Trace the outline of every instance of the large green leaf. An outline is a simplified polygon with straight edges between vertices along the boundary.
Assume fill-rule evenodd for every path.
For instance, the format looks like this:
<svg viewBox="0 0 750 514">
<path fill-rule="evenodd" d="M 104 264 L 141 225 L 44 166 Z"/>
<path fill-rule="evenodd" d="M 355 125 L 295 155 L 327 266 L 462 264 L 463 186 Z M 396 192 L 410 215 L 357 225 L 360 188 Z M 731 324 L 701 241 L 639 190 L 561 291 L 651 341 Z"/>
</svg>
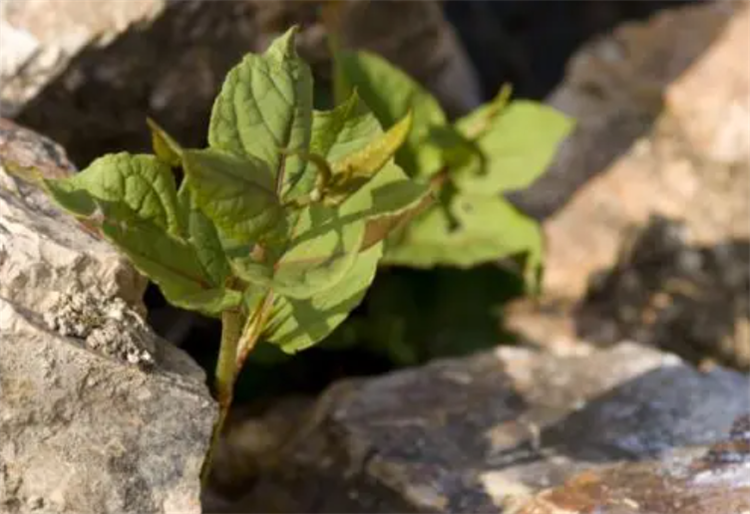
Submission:
<svg viewBox="0 0 750 514">
<path fill-rule="evenodd" d="M 296 155 L 285 155 L 281 149 L 306 151 L 309 145 L 312 122 L 312 76 L 309 67 L 297 54 L 295 48 L 295 27 L 273 43 L 263 55 L 248 54 L 227 76 L 213 107 L 209 130 L 209 143 L 211 147 L 229 151 L 239 155 L 256 157 L 266 162 L 276 184 L 275 190 L 282 198 L 300 180 L 306 166 L 305 160 Z"/>
<path fill-rule="evenodd" d="M 477 138 L 476 143 L 484 156 L 486 166 L 481 174 L 476 169 L 464 168 L 455 169 L 452 175 L 458 188 L 469 193 L 489 195 L 526 188 L 540 176 L 552 162 L 558 147 L 573 127 L 573 123 L 564 115 L 550 107 L 530 101 L 514 101 L 506 108 L 501 110 L 489 120 L 485 120 L 489 108 L 479 109 L 457 122 L 456 126 L 465 136 L 470 137 L 478 123 L 487 125 Z"/>
<path fill-rule="evenodd" d="M 265 329 L 264 338 L 268 341 L 279 346 L 285 352 L 292 353 L 308 348 L 327 336 L 335 329 L 362 300 L 374 277 L 379 259 L 382 252 L 382 245 L 375 245 L 368 250 L 359 254 L 354 264 L 349 270 L 334 286 L 306 299 L 296 299 L 278 296 L 274 300 L 272 312 Z"/>
<path fill-rule="evenodd" d="M 153 156 L 119 153 L 97 158 L 91 165 L 81 172 L 68 178 L 55 180 L 46 180 L 45 185 L 53 197 L 61 206 L 77 215 L 86 217 L 92 214 L 95 207 L 94 200 L 107 207 L 108 211 L 104 215 L 133 215 L 140 219 L 149 221 L 157 226 L 174 234 L 179 234 L 180 230 L 178 217 L 175 181 L 169 166 Z"/>
<path fill-rule="evenodd" d="M 278 196 L 276 195 L 273 176 L 266 163 L 250 155 L 242 156 L 214 149 L 204 150 L 184 150 L 182 157 L 185 172 L 194 196 L 194 200 L 203 212 L 223 231 L 229 236 L 243 240 L 252 241 L 267 231 L 282 218 L 282 209 Z"/>
<path fill-rule="evenodd" d="M 420 268 L 427 268 L 443 265 L 465 268 L 519 254 L 527 254 L 525 276 L 535 287 L 535 278 L 538 272 L 542 255 L 542 235 L 536 222 L 518 211 L 503 198 L 460 194 L 455 196 L 446 204 L 438 204 L 429 209 L 395 238 L 389 241 L 382 262 L 387 264 L 404 265 Z"/>
<path fill-rule="evenodd" d="M 410 110 L 413 114 L 413 127 L 407 142 L 397 155 L 397 161 L 410 176 L 430 176 L 438 171 L 440 166 L 440 159 L 434 148 L 422 144 L 431 126 L 441 126 L 446 124 L 446 117 L 435 98 L 405 73 L 397 68 L 381 57 L 364 51 L 341 51 L 335 53 L 337 76 L 337 84 L 344 86 L 337 93 L 339 100 L 355 88 L 383 126 L 391 127 L 404 117 Z"/>
</svg>

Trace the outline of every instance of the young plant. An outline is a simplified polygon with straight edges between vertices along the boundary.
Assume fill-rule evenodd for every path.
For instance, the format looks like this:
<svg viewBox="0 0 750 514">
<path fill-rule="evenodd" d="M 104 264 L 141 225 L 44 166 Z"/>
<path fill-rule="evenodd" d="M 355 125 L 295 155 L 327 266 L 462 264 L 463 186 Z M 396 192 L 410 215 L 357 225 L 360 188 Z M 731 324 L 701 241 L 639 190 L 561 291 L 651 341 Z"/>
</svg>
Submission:
<svg viewBox="0 0 750 514">
<path fill-rule="evenodd" d="M 222 335 L 214 389 L 221 411 L 214 432 L 214 444 L 231 405 L 235 381 L 249 353 L 261 339 L 291 354 L 315 344 L 330 333 L 362 299 L 375 274 L 389 229 L 429 200 L 429 184 L 410 179 L 394 161 L 395 152 L 407 138 L 413 120 L 407 108 L 386 133 L 354 91 L 333 111 L 316 111 L 312 107 L 313 83 L 310 69 L 295 52 L 295 27 L 271 44 L 263 55 L 249 55 L 228 74 L 214 105 L 208 130 L 208 149 L 185 149 L 150 119 L 154 155 L 119 153 L 101 157 L 80 173 L 67 179 L 43 181 L 48 191 L 58 203 L 119 248 L 139 271 L 156 283 L 170 304 L 222 319 Z M 175 171 L 184 177 L 178 187 Z"/>
<path fill-rule="evenodd" d="M 333 41 L 335 98 L 342 98 L 356 88 L 383 126 L 390 127 L 409 111 L 413 112 L 413 128 L 395 159 L 412 178 L 432 181 L 438 199 L 408 224 L 395 231 L 387 241 L 382 262 L 424 268 L 440 265 L 468 267 L 514 255 L 527 254 L 524 276 L 532 287 L 536 289 L 542 254 L 542 236 L 537 223 L 514 208 L 502 195 L 528 187 L 549 165 L 559 145 L 573 127 L 571 121 L 554 109 L 531 101 L 509 101 L 510 89 L 505 86 L 492 102 L 480 107 L 454 123 L 450 123 L 435 98 L 407 75 L 379 56 L 362 51 L 341 51 Z"/>
</svg>

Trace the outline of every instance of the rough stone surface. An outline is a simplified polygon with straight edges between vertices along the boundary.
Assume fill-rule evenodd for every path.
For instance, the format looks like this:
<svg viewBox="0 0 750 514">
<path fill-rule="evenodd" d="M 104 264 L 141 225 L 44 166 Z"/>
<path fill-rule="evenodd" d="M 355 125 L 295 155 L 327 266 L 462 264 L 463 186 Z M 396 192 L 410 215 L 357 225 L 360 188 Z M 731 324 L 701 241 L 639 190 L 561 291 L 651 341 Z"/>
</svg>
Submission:
<svg viewBox="0 0 750 514">
<path fill-rule="evenodd" d="M 38 512 L 200 512 L 198 477 L 217 412 L 207 389 L 203 371 L 183 352 L 155 335 L 143 322 L 142 296 L 146 282 L 113 248 L 51 205 L 45 195 L 22 179 L 32 169 L 46 177 L 62 177 L 74 171 L 59 147 L 49 140 L 4 120 L 0 120 L 0 357 L 0 512 L 17 513 Z"/>
<path fill-rule="evenodd" d="M 109 297 L 96 290 L 74 290 L 61 294 L 55 306 L 45 312 L 43 318 L 49 329 L 56 331 L 63 336 L 83 339 L 87 347 L 111 357 L 117 358 L 126 363 L 139 365 L 147 368 L 153 365 L 155 349 L 153 335 L 141 317 L 120 298 Z"/>
<path fill-rule="evenodd" d="M 83 230 L 72 217 L 56 208 L 42 192 L 11 173 L 33 168 L 50 178 L 61 177 L 73 172 L 73 167 L 66 159 L 63 151 L 50 140 L 0 118 L 0 297 L 11 299 L 19 306 L 41 312 L 50 309 L 58 300 L 58 295 L 75 286 L 83 290 L 98 287 L 105 295 L 118 296 L 143 313 L 142 297 L 147 283 L 114 248 L 104 241 Z"/>
<path fill-rule="evenodd" d="M 61 336 L 46 329 L 41 316 L 0 298 L 0 511 L 9 513 L 44 512 L 166 512 L 176 513 L 200 512 L 198 478 L 209 440 L 216 409 L 206 389 L 203 371 L 181 351 L 163 340 L 154 340 L 156 366 L 149 372 L 87 350 L 82 340 Z"/>
<path fill-rule="evenodd" d="M 515 198 L 520 206 L 545 221 L 546 246 L 543 306 L 522 304 L 509 312 L 510 324 L 526 337 L 549 345 L 554 338 L 561 345 L 583 338 L 603 344 L 628 338 L 670 349 L 694 362 L 709 359 L 750 370 L 750 200 L 750 9 L 746 2 L 711 2 L 703 5 L 668 10 L 643 23 L 626 24 L 582 49 L 571 61 L 565 81 L 549 99 L 549 103 L 577 119 L 577 129 L 563 146 L 547 176 Z"/>
<path fill-rule="evenodd" d="M 650 461 L 642 463 L 625 463 L 595 471 L 583 472 L 566 481 L 562 486 L 544 491 L 527 501 L 516 499 L 515 505 L 523 505 L 508 511 L 518 514 L 557 514 L 591 512 L 606 514 L 639 514 L 643 513 L 666 514 L 733 514 L 750 512 L 750 415 L 737 418 L 728 436 L 710 447 L 701 455 L 691 458 L 692 452 L 673 456 L 665 461 Z"/>
<path fill-rule="evenodd" d="M 274 460 L 253 452 L 247 444 L 245 458 L 261 468 L 260 477 L 234 474 L 234 501 L 217 502 L 211 495 L 206 498 L 208 510 L 231 512 L 327 512 L 354 511 L 379 512 L 496 512 L 530 498 L 535 492 L 559 485 L 577 472 L 600 469 L 624 461 L 653 459 L 667 464 L 677 453 L 719 441 L 729 430 L 735 418 L 750 411 L 750 378 L 717 367 L 703 374 L 673 356 L 627 342 L 609 350 L 579 349 L 580 355 L 559 356 L 520 348 L 503 348 L 462 360 L 447 360 L 369 380 L 343 382 L 330 389 L 307 415 L 287 418 L 296 433 L 276 447 Z M 235 441 L 233 461 L 241 461 L 242 422 L 228 436 Z M 716 486 L 730 492 L 737 482 L 727 479 Z M 226 484 L 217 483 L 216 489 L 230 490 Z M 248 435 L 258 433 L 253 423 Z"/>
<path fill-rule="evenodd" d="M 144 151 L 150 144 L 145 118 L 150 115 L 186 146 L 203 147 L 212 103 L 228 70 L 242 59 L 245 53 L 262 51 L 271 39 L 295 23 L 303 25 L 299 40 L 301 54 L 311 62 L 318 76 L 325 76 L 328 59 L 325 31 L 317 18 L 320 2 L 274 2 L 247 0 L 229 2 L 157 0 L 136 0 L 112 4 L 93 0 L 7 0 L 0 13 L 3 55 L 0 67 L 2 114 L 52 137 L 67 149 L 76 165 L 84 166 L 102 153 L 121 150 Z M 475 72 L 437 4 L 430 1 L 397 6 L 398 17 L 390 6 L 376 4 L 354 7 L 348 18 L 345 37 L 348 44 L 380 51 L 432 88 L 452 111 L 465 111 L 480 101 Z"/>
</svg>

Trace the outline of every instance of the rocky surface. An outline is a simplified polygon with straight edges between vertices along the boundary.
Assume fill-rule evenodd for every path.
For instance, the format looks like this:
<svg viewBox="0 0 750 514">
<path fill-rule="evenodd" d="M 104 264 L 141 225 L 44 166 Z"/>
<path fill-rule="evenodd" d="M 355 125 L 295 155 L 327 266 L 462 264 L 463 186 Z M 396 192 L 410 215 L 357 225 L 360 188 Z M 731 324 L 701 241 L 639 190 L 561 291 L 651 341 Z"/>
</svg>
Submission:
<svg viewBox="0 0 750 514">
<path fill-rule="evenodd" d="M 205 374 L 185 353 L 154 335 L 142 320 L 144 280 L 103 241 L 54 208 L 44 195 L 18 176 L 29 176 L 32 170 L 48 177 L 65 176 L 73 169 L 57 144 L 4 120 L 0 124 L 0 326 L 0 511 L 10 514 L 32 512 L 200 512 L 198 478 L 217 411 L 205 385 Z"/>
<path fill-rule="evenodd" d="M 577 129 L 563 146 L 553 167 L 537 184 L 514 198 L 520 206 L 543 220 L 547 242 L 543 306 L 522 303 L 509 312 L 510 325 L 531 340 L 564 346 L 581 338 L 608 344 L 627 338 L 671 349 L 693 362 L 713 360 L 750 370 L 750 204 L 747 193 L 750 188 L 750 33 L 750 9 L 745 2 L 712 2 L 698 6 L 670 9 L 643 23 L 627 24 L 583 48 L 571 61 L 565 81 L 549 99 L 549 103 L 577 119 Z"/>
<path fill-rule="evenodd" d="M 541 492 L 532 499 L 520 502 L 520 506 L 510 510 L 518 514 L 560 514 L 573 513 L 630 514 L 651 513 L 710 514 L 736 514 L 750 511 L 750 415 L 738 417 L 726 438 L 707 448 L 701 455 L 691 458 L 692 451 L 673 456 L 665 462 L 651 461 L 640 463 L 625 463 L 595 471 L 583 472 L 571 478 L 562 486 Z"/>
<path fill-rule="evenodd" d="M 227 71 L 249 51 L 261 52 L 271 39 L 294 23 L 303 24 L 299 50 L 324 77 L 328 58 L 324 30 L 317 17 L 321 2 L 273 2 L 249 0 L 229 2 L 150 0 L 119 2 L 113 6 L 99 1 L 35 0 L 4 0 L 0 16 L 3 58 L 0 62 L 0 99 L 3 115 L 44 133 L 64 145 L 77 165 L 83 166 L 102 153 L 123 150 L 144 150 L 150 147 L 145 118 L 150 115 L 186 146 L 203 146 L 212 103 Z M 480 101 L 475 73 L 436 2 L 419 2 L 412 5 L 398 5 L 399 16 L 394 16 L 389 5 L 356 6 L 347 15 L 346 44 L 380 51 L 433 87 L 451 110 L 464 111 Z"/>
<path fill-rule="evenodd" d="M 168 512 L 175 513 L 200 512 L 198 478 L 206 450 L 216 409 L 206 389 L 202 370 L 179 350 L 163 340 L 153 340 L 156 367 L 149 372 L 90 351 L 80 339 L 63 337 L 47 329 L 40 316 L 0 297 L 0 510 L 7 513 L 46 512 Z"/>
<path fill-rule="evenodd" d="M 503 348 L 462 360 L 448 360 L 372 379 L 339 383 L 326 393 L 306 416 L 286 416 L 294 433 L 275 446 L 273 458 L 246 445 L 241 457 L 243 424 L 238 422 L 227 440 L 233 442 L 233 461 L 255 462 L 255 473 L 243 478 L 238 468 L 229 484 L 217 479 L 216 491 L 223 491 L 224 504 L 217 501 L 218 494 L 207 497 L 207 510 L 230 512 L 343 512 L 499 512 L 530 500 L 536 492 L 560 485 L 580 472 L 605 473 L 615 463 L 653 459 L 658 469 L 666 469 L 686 451 L 693 456 L 728 433 L 735 418 L 750 411 L 750 378 L 717 367 L 703 374 L 677 358 L 639 345 L 623 343 L 610 350 L 579 349 L 580 355 L 561 356 L 519 348 Z M 745 486 L 739 474 L 714 475 L 713 487 L 728 493 Z M 246 436 L 258 434 L 257 420 L 251 421 Z M 729 510 L 703 510 L 694 512 L 717 514 Z M 667 510 L 658 514 L 678 514 L 679 510 Z"/>
</svg>

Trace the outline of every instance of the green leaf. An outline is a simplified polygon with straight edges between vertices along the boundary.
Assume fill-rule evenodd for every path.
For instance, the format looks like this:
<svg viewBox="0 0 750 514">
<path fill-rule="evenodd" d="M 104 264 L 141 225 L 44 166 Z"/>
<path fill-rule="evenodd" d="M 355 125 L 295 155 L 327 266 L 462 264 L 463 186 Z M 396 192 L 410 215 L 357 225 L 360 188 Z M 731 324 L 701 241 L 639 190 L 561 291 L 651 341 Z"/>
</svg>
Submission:
<svg viewBox="0 0 750 514">
<path fill-rule="evenodd" d="M 440 166 L 439 156 L 432 147 L 422 144 L 431 126 L 442 126 L 446 124 L 446 117 L 438 103 L 427 91 L 405 73 L 392 65 L 380 56 L 362 51 L 354 52 L 342 51 L 335 54 L 338 83 L 344 84 L 343 93 L 355 88 L 383 126 L 391 128 L 411 110 L 413 114 L 413 128 L 404 147 L 398 152 L 396 160 L 410 176 L 428 177 L 437 172 Z"/>
<path fill-rule="evenodd" d="M 329 162 L 335 162 L 360 151 L 373 139 L 380 136 L 382 132 L 379 122 L 354 91 L 347 100 L 330 111 L 313 111 L 313 124 L 309 156 L 316 156 Z M 316 162 L 310 162 L 301 178 L 287 197 L 288 200 L 311 193 L 319 180 L 320 165 Z"/>
<path fill-rule="evenodd" d="M 64 179 L 46 181 L 47 188 L 60 205 L 78 215 L 87 217 L 101 228 L 102 234 L 128 256 L 135 267 L 158 285 L 170 303 L 183 308 L 202 311 L 208 315 L 218 315 L 223 309 L 239 305 L 242 296 L 237 292 L 224 289 L 224 281 L 227 275 L 220 262 L 221 249 L 216 249 L 210 235 L 211 223 L 206 219 L 198 220 L 199 212 L 183 214 L 185 199 L 178 200 L 173 176 L 168 164 L 152 156 L 120 153 L 99 158 L 80 174 Z M 190 234 L 191 242 L 181 238 L 183 233 Z"/>
<path fill-rule="evenodd" d="M 254 157 L 267 163 L 278 195 L 283 198 L 301 177 L 307 164 L 298 156 L 284 156 L 279 149 L 307 150 L 309 144 L 312 124 L 312 75 L 309 67 L 297 54 L 295 48 L 296 28 L 292 28 L 273 43 L 263 55 L 248 54 L 227 76 L 213 107 L 209 130 L 209 143 L 210 147 L 232 152 L 239 156 Z"/>
<path fill-rule="evenodd" d="M 393 157 L 396 152 L 405 141 L 411 127 L 412 118 L 410 113 L 385 133 L 372 140 L 363 148 L 349 154 L 333 163 L 330 183 L 326 185 L 324 200 L 327 205 L 338 205 L 345 201 L 349 196 L 371 180 Z"/>
<path fill-rule="evenodd" d="M 466 268 L 517 254 L 527 253 L 525 276 L 533 284 L 540 265 L 542 253 L 542 236 L 537 223 L 517 210 L 503 198 L 460 194 L 453 197 L 447 205 L 439 204 L 429 209 L 395 238 L 389 241 L 382 262 L 386 264 L 405 265 L 420 268 L 427 268 L 444 265 Z"/>
<path fill-rule="evenodd" d="M 278 296 L 274 300 L 273 309 L 268 321 L 264 335 L 267 341 L 280 346 L 284 352 L 293 353 L 312 346 L 332 332 L 362 300 L 375 275 L 377 264 L 382 252 L 382 245 L 375 245 L 368 250 L 359 254 L 355 262 L 346 275 L 333 286 L 307 299 L 295 299 Z"/>
<path fill-rule="evenodd" d="M 515 101 L 493 118 L 479 136 L 476 142 L 486 161 L 485 173 L 477 173 L 475 169 L 457 169 L 452 175 L 455 183 L 459 189 L 468 193 L 489 195 L 526 188 L 540 176 L 552 162 L 558 147 L 573 127 L 573 123 L 564 115 L 552 108 L 531 101 Z M 481 109 L 457 122 L 457 127 L 467 138 L 475 129 L 477 118 L 487 114 Z"/>
<path fill-rule="evenodd" d="M 431 128 L 426 138 L 425 143 L 433 146 L 440 152 L 442 164 L 449 170 L 452 178 L 458 171 L 465 173 L 482 174 L 486 172 L 487 161 L 484 154 L 476 142 L 466 137 L 454 127 L 446 125 L 442 127 L 435 127 Z"/>
<path fill-rule="evenodd" d="M 251 257 L 232 259 L 232 265 L 238 277 L 257 285 L 272 289 L 276 293 L 293 298 L 301 299 L 308 298 L 334 285 L 352 267 L 360 248 L 364 234 L 364 222 L 360 220 L 350 220 L 339 216 L 337 210 L 318 204 L 313 204 L 303 209 L 296 218 L 289 236 L 289 247 L 277 262 L 256 262 Z"/>
<path fill-rule="evenodd" d="M 105 220 L 102 225 L 102 233 L 128 256 L 135 267 L 159 286 L 165 297 L 172 305 L 191 310 L 198 310 L 210 316 L 217 316 L 225 309 L 238 306 L 242 299 L 241 293 L 223 288 L 223 284 L 215 282 L 205 269 L 194 249 L 189 243 L 164 232 L 161 228 L 148 221 L 135 219 L 129 221 Z"/>
<path fill-rule="evenodd" d="M 354 153 L 365 147 L 372 138 L 382 133 L 381 127 L 378 121 L 359 97 L 355 90 L 348 99 L 330 111 L 314 111 L 313 116 L 313 125 L 310 146 L 311 152 L 322 156 L 332 162 Z"/>
<path fill-rule="evenodd" d="M 474 140 L 483 134 L 491 125 L 497 117 L 507 106 L 510 100 L 512 88 L 509 84 L 505 84 L 501 88 L 495 98 L 473 110 L 455 123 L 456 128 L 462 132 L 467 139 Z"/>
<path fill-rule="evenodd" d="M 401 169 L 396 164 L 387 164 L 379 173 L 342 203 L 340 207 L 340 211 L 345 220 L 372 220 L 387 216 L 395 216 L 417 207 L 431 193 L 429 184 L 409 179 Z"/>
<path fill-rule="evenodd" d="M 179 234 L 180 230 L 177 210 L 176 187 L 171 170 L 167 164 L 150 155 L 134 155 L 126 153 L 117 153 L 98 158 L 91 165 L 81 172 L 68 178 L 52 180 L 45 180 L 45 184 L 52 197 L 64 208 L 79 216 L 91 216 L 97 204 L 104 209 L 104 216 L 133 215 L 142 220 L 149 221 L 173 234 Z"/>
<path fill-rule="evenodd" d="M 151 132 L 152 138 L 152 147 L 156 156 L 171 167 L 178 167 L 181 163 L 182 148 L 173 138 L 152 119 L 147 118 L 147 124 Z"/>
<path fill-rule="evenodd" d="M 234 154 L 217 150 L 185 150 L 182 157 L 185 172 L 194 196 L 194 200 L 201 210 L 228 236 L 247 241 L 254 241 L 282 218 L 282 207 L 275 193 L 273 176 L 268 167 L 263 161 L 251 156 L 242 157 Z"/>
<path fill-rule="evenodd" d="M 197 206 L 193 200 L 191 190 L 185 182 L 177 195 L 181 206 L 185 211 L 184 224 L 188 241 L 192 246 L 206 276 L 210 278 L 213 285 L 223 285 L 232 272 L 221 240 L 215 226 L 211 221 Z"/>
</svg>

